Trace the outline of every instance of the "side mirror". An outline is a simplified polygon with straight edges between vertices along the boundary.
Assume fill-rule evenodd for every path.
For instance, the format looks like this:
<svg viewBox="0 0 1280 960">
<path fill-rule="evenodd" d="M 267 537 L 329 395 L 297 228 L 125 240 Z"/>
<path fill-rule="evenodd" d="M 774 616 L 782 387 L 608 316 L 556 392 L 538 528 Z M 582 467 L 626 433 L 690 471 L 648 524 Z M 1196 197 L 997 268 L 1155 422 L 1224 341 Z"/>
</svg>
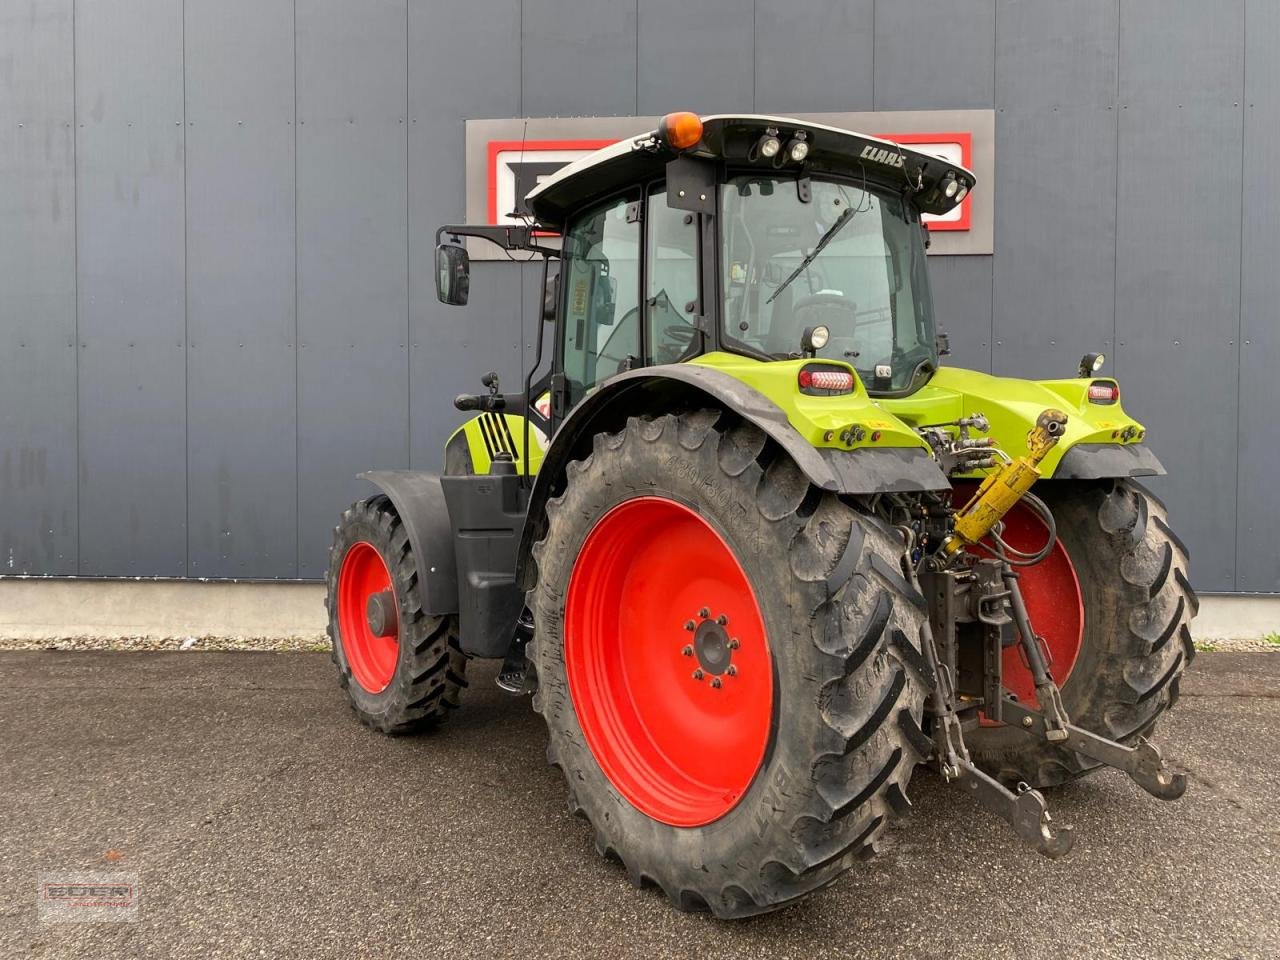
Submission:
<svg viewBox="0 0 1280 960">
<path fill-rule="evenodd" d="M 438 299 L 443 303 L 453 305 L 467 305 L 469 292 L 469 256 L 465 247 L 455 244 L 439 244 L 436 248 L 436 282 Z"/>
</svg>

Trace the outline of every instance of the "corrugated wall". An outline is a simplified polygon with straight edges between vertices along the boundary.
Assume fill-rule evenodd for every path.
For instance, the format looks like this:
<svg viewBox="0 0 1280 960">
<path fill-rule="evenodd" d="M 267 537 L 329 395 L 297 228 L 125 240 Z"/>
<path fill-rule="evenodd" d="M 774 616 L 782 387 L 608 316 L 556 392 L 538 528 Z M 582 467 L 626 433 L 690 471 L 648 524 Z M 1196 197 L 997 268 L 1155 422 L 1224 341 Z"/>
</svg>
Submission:
<svg viewBox="0 0 1280 960">
<path fill-rule="evenodd" d="M 1280 281 L 1274 236 L 1280 225 L 1280 5 L 1260 0 L 969 0 L 941 5 L 924 0 L 491 0 L 0 0 L 0 572 L 69 575 L 318 578 L 336 513 L 365 490 L 354 473 L 372 467 L 432 468 L 457 417 L 448 400 L 494 366 L 513 384 L 530 352 L 539 301 L 535 268 L 477 263 L 470 308 L 444 308 L 435 301 L 429 267 L 434 227 L 463 214 L 463 121 L 479 117 L 659 113 L 670 109 L 804 111 L 994 108 L 997 112 L 996 256 L 931 260 L 940 314 L 956 345 L 955 362 L 1010 375 L 1063 375 L 1086 349 L 1103 349 L 1172 475 L 1156 483 L 1192 550 L 1194 579 L 1202 590 L 1280 591 L 1280 515 L 1270 499 L 1280 470 Z"/>
</svg>

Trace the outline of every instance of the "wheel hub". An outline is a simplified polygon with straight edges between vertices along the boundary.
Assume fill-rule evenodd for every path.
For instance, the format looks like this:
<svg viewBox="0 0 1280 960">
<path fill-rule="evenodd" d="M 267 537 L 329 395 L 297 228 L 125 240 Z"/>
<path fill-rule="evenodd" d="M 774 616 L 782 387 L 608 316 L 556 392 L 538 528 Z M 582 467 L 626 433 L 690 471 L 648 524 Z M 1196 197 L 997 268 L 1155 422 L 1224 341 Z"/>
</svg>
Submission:
<svg viewBox="0 0 1280 960">
<path fill-rule="evenodd" d="M 707 675 L 712 676 L 712 686 L 718 689 L 721 685 L 719 678 L 724 675 L 737 676 L 737 667 L 732 661 L 734 651 L 740 648 L 740 641 L 727 631 L 728 615 L 722 614 L 713 619 L 707 606 L 699 610 L 699 619 L 686 621 L 685 629 L 694 632 L 693 643 L 685 646 L 682 652 L 687 656 L 696 656 L 698 667 L 693 671 L 692 679 L 700 681 Z"/>
<path fill-rule="evenodd" d="M 371 633 L 376 637 L 387 637 L 398 633 L 398 620 L 394 595 L 390 589 L 369 595 L 366 607 L 366 620 Z"/>
</svg>

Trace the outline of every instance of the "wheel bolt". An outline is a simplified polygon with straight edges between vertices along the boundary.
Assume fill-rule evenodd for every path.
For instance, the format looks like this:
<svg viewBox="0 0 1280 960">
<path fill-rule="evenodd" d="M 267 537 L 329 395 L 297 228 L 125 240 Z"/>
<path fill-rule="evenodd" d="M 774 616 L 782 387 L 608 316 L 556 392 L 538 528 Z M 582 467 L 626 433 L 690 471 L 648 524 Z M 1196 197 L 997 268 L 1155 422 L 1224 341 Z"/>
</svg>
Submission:
<svg viewBox="0 0 1280 960">
<path fill-rule="evenodd" d="M 699 611 L 699 616 L 703 618 L 709 618 L 710 614 L 709 608 L 703 606 Z"/>
<path fill-rule="evenodd" d="M 729 622 L 727 615 L 721 614 L 715 621 L 721 626 L 725 626 Z"/>
<path fill-rule="evenodd" d="M 700 681 L 702 680 L 704 675 L 702 669 L 695 669 L 692 674 L 692 678 L 695 680 Z"/>
<path fill-rule="evenodd" d="M 737 665 L 730 664 L 727 668 L 726 672 L 730 676 L 736 676 L 738 672 L 736 666 Z"/>
<path fill-rule="evenodd" d="M 740 645 L 740 641 L 736 638 L 731 638 L 728 644 L 729 648 L 733 650 L 739 649 Z"/>
<path fill-rule="evenodd" d="M 685 645 L 682 650 L 682 655 L 687 657 L 692 655 L 694 651 L 692 645 Z"/>
<path fill-rule="evenodd" d="M 711 681 L 711 687 L 719 689 L 722 685 L 722 680 L 718 677 L 714 677 Z"/>
<path fill-rule="evenodd" d="M 694 631 L 696 627 L 695 621 L 691 619 L 685 622 L 684 629 L 688 631 Z"/>
</svg>

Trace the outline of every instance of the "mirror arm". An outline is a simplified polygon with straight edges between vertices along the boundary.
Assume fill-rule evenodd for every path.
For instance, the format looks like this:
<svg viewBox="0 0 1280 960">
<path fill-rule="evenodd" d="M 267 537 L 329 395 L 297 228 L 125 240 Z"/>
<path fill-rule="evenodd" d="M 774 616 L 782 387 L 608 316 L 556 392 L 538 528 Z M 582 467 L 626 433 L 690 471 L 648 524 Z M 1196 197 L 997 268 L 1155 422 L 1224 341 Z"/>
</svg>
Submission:
<svg viewBox="0 0 1280 960">
<path fill-rule="evenodd" d="M 506 250 L 525 250 L 546 255 L 558 255 L 558 251 L 553 248 L 543 246 L 538 243 L 535 236 L 535 227 L 524 225 L 489 225 L 460 224 L 441 226 L 436 232 L 435 239 L 438 246 L 446 235 L 452 238 L 473 237 L 486 240 Z"/>
</svg>

